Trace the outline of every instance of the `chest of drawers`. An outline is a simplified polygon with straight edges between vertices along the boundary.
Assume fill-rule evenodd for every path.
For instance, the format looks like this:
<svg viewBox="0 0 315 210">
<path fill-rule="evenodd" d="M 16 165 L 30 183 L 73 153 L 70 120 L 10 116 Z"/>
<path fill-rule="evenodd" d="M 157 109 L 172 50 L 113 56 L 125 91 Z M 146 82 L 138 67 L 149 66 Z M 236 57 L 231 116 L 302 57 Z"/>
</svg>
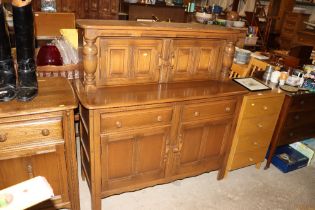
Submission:
<svg viewBox="0 0 315 210">
<path fill-rule="evenodd" d="M 278 145 L 279 146 L 289 144 L 298 141 L 315 136 L 315 125 L 314 127 L 315 120 L 314 116 L 315 116 L 315 93 L 296 93 L 294 94 L 286 94 L 285 98 L 276 126 L 275 131 L 273 135 L 270 147 L 270 152 L 268 156 L 266 167 L 267 168 L 270 166 L 271 160 L 274 153 Z"/>
<path fill-rule="evenodd" d="M 53 203 L 55 208 L 63 208 L 80 209 L 78 188 L 76 155 L 74 129 L 74 120 L 73 109 L 77 107 L 77 102 L 69 81 L 63 78 L 46 78 L 44 79 L 39 79 L 39 95 L 32 101 L 25 103 L 13 101 L 0 104 L 0 189 L 2 189 L 37 176 L 44 176 L 52 187 L 55 197 L 48 201 L 34 207 L 33 209 L 42 209 L 51 208 Z"/>
<path fill-rule="evenodd" d="M 252 93 L 245 96 L 242 105 L 236 129 L 227 166 L 226 172 L 232 170 L 254 164 L 258 168 L 263 161 L 270 143 L 281 108 L 284 98 L 284 93 L 278 93 L 275 91 L 268 91 L 266 92 Z"/>
</svg>

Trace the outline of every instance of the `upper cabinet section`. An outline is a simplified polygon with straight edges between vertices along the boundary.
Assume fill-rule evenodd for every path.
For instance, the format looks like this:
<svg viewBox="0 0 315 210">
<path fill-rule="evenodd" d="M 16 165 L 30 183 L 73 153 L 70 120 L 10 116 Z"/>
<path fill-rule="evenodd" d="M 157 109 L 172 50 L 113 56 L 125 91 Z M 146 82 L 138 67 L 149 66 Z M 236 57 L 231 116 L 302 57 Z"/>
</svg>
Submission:
<svg viewBox="0 0 315 210">
<path fill-rule="evenodd" d="M 197 24 L 179 23 L 149 23 L 130 21 L 120 21 L 82 20 L 78 20 L 77 24 L 81 29 L 85 44 L 83 50 L 83 64 L 85 73 L 85 77 L 83 83 L 86 88 L 93 87 L 91 88 L 113 85 L 141 84 L 148 83 L 163 83 L 183 81 L 204 80 L 223 80 L 227 78 L 234 54 L 234 47 L 236 42 L 240 36 L 240 31 L 217 26 L 213 26 Z"/>
</svg>

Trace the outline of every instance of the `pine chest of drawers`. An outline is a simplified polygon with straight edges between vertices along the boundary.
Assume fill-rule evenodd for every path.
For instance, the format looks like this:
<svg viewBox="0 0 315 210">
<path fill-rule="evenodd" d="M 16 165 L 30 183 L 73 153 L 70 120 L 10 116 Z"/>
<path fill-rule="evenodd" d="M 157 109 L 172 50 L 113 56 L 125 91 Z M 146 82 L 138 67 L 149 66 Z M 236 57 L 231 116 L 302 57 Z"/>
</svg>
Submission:
<svg viewBox="0 0 315 210">
<path fill-rule="evenodd" d="M 258 168 L 263 161 L 272 137 L 284 98 L 284 93 L 279 93 L 275 90 L 271 91 L 261 92 L 255 93 L 251 93 L 245 96 L 244 97 L 235 133 L 227 166 L 226 172 L 232 170 L 254 164 Z"/>
<path fill-rule="evenodd" d="M 39 95 L 33 100 L 29 102 L 21 102 L 13 101 L 0 103 L 0 189 L 2 189 L 37 176 L 44 176 L 52 187 L 55 195 L 51 200 L 34 207 L 34 209 L 43 209 L 50 208 L 53 203 L 55 208 L 63 208 L 80 209 L 79 198 L 76 155 L 75 142 L 73 109 L 77 107 L 77 101 L 69 81 L 63 78 L 46 78 L 44 79 L 39 79 Z"/>
</svg>

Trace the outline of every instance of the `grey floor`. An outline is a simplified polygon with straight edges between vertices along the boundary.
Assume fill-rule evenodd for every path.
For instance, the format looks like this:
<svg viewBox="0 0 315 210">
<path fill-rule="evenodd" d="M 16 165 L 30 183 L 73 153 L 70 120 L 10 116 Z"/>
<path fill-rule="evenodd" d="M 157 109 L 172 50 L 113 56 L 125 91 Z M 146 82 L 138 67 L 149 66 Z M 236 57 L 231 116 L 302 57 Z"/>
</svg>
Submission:
<svg viewBox="0 0 315 210">
<path fill-rule="evenodd" d="M 206 173 L 199 176 L 188 178 L 168 184 L 160 185 L 133 192 L 125 193 L 102 199 L 102 209 L 105 210 L 231 210 L 235 209 L 246 210 L 315 210 L 315 166 L 310 166 L 284 174 L 272 165 L 267 171 L 262 168 L 258 170 L 253 166 L 248 167 L 230 172 L 227 178 L 221 181 L 216 181 L 217 172 Z M 82 210 L 90 210 L 90 196 L 87 184 L 80 178 L 80 201 Z"/>
</svg>

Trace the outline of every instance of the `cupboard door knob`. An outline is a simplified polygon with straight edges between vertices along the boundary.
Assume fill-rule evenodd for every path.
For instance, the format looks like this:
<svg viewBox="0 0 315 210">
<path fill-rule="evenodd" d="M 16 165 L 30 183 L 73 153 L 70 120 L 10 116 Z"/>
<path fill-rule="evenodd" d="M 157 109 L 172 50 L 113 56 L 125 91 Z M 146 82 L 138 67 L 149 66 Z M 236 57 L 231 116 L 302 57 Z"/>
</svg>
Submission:
<svg viewBox="0 0 315 210">
<path fill-rule="evenodd" d="M 247 159 L 251 162 L 253 162 L 255 160 L 252 158 Z"/>
<path fill-rule="evenodd" d="M 48 136 L 50 133 L 49 129 L 43 129 L 41 133 L 42 133 L 43 136 Z"/>
<path fill-rule="evenodd" d="M 5 142 L 7 139 L 7 134 L 1 134 L 0 137 L 0 142 Z"/>
<path fill-rule="evenodd" d="M 162 116 L 158 115 L 160 116 L 157 116 L 157 121 L 160 122 L 162 121 Z"/>
<path fill-rule="evenodd" d="M 194 111 L 194 116 L 196 117 L 200 115 L 200 113 L 196 111 L 195 113 Z"/>
<path fill-rule="evenodd" d="M 264 105 L 263 110 L 267 111 L 265 110 L 268 110 L 268 108 L 269 107 L 265 106 Z"/>
<path fill-rule="evenodd" d="M 119 121 L 116 122 L 116 127 L 119 128 L 123 127 L 122 126 L 122 123 Z"/>
<path fill-rule="evenodd" d="M 231 108 L 230 107 L 226 107 L 225 110 L 226 112 L 230 112 L 231 110 Z"/>
<path fill-rule="evenodd" d="M 179 151 L 179 149 L 180 148 L 177 147 L 173 148 L 173 152 L 176 153 L 180 152 Z"/>
<path fill-rule="evenodd" d="M 257 126 L 260 128 L 263 128 L 263 126 L 260 122 Z"/>
</svg>

